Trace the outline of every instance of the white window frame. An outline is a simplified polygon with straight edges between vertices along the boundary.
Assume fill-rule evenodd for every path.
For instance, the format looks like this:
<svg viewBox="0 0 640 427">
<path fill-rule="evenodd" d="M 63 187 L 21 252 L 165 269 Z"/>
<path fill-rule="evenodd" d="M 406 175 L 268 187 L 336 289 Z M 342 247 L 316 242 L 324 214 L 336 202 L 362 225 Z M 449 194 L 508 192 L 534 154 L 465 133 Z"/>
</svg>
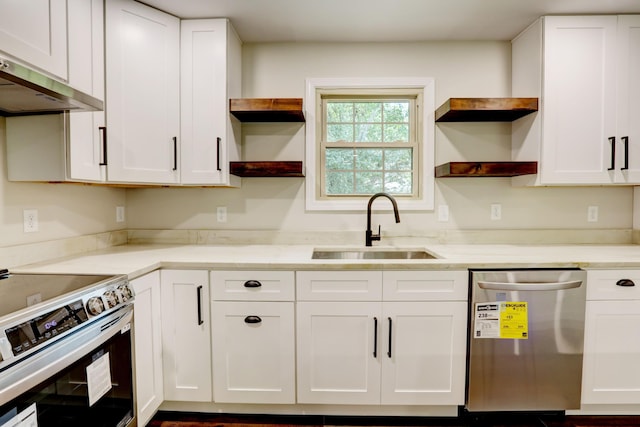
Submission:
<svg viewBox="0 0 640 427">
<path fill-rule="evenodd" d="M 321 183 L 319 167 L 317 144 L 317 114 L 321 114 L 319 92 L 325 90 L 339 90 L 347 93 L 361 89 L 417 89 L 422 92 L 422 105 L 418 113 L 422 115 L 421 120 L 422 143 L 419 162 L 421 171 L 419 181 L 413 184 L 419 186 L 418 191 L 419 196 L 415 198 L 396 197 L 399 209 L 404 210 L 433 210 L 435 185 L 434 172 L 434 150 L 435 126 L 434 119 L 435 101 L 434 78 L 418 77 L 415 78 L 306 78 L 305 104 L 306 126 L 306 153 L 305 157 L 306 209 L 312 211 L 334 211 L 361 210 L 365 209 L 369 199 L 365 197 L 350 198 L 339 196 L 331 198 L 322 198 L 318 196 L 318 187 Z"/>
</svg>

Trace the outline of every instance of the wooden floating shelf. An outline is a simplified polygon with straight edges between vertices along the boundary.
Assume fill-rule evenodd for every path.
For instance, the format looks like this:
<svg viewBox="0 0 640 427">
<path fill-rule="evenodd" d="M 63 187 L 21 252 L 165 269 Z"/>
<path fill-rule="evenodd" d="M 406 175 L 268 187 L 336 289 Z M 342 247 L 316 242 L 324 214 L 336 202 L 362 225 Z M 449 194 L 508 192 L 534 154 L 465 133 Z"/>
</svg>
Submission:
<svg viewBox="0 0 640 427">
<path fill-rule="evenodd" d="M 240 99 L 230 99 L 229 104 L 229 112 L 242 122 L 305 122 L 304 112 L 302 106 L 303 102 L 302 98 L 244 98 Z"/>
<path fill-rule="evenodd" d="M 435 111 L 435 122 L 510 122 L 534 112 L 538 111 L 538 98 L 450 98 Z"/>
<path fill-rule="evenodd" d="M 304 177 L 302 161 L 270 161 L 248 162 L 241 161 L 239 162 L 230 162 L 230 173 L 240 177 Z"/>
<path fill-rule="evenodd" d="M 537 162 L 516 162 L 506 161 L 504 162 L 451 162 L 440 165 L 435 168 L 435 178 L 454 177 L 511 177 L 532 174 L 537 174 Z"/>
</svg>

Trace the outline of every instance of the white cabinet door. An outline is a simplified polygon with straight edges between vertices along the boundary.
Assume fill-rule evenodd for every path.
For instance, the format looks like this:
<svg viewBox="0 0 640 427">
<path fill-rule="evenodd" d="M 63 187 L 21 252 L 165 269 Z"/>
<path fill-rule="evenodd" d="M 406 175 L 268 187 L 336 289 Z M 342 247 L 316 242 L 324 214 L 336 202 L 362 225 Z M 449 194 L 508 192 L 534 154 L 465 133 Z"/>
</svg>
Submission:
<svg viewBox="0 0 640 427">
<path fill-rule="evenodd" d="M 466 345 L 467 303 L 462 301 L 439 301 L 437 302 L 383 302 L 382 336 L 380 356 L 382 360 L 382 404 L 427 405 L 464 405 Z"/>
<path fill-rule="evenodd" d="M 21 1 L 8 0 L 0 0 L 0 51 L 43 70 L 61 79 L 66 81 L 68 77 L 67 68 L 67 19 L 66 12 L 67 2 L 62 0 Z"/>
<path fill-rule="evenodd" d="M 640 183 L 640 119 L 640 81 L 638 77 L 640 73 L 640 15 L 626 15 L 618 17 L 618 37 L 617 112 L 617 138 L 619 155 L 616 170 L 618 182 Z"/>
<path fill-rule="evenodd" d="M 541 164 L 542 182 L 553 184 L 568 183 L 587 184 L 609 183 L 613 180 L 608 170 L 612 165 L 612 139 L 616 134 L 615 125 L 616 103 L 615 99 L 616 67 L 615 63 L 617 16 L 554 16 L 544 18 L 544 52 L 543 117 L 544 127 L 542 135 L 543 144 Z"/>
<path fill-rule="evenodd" d="M 106 56 L 108 149 L 107 168 L 109 181 L 152 183 L 177 183 L 179 179 L 179 66 L 179 54 L 180 20 L 175 17 L 132 0 L 109 0 L 106 4 Z"/>
<path fill-rule="evenodd" d="M 156 412 L 164 398 L 163 389 L 162 344 L 161 315 L 161 296 L 160 271 L 155 271 L 130 282 L 135 295 L 134 312 L 134 325 L 135 387 L 138 425 L 145 426 Z"/>
<path fill-rule="evenodd" d="M 209 301 L 208 271 L 195 270 L 161 270 L 163 354 L 165 400 L 210 402 L 212 398 L 212 388 Z"/>
<path fill-rule="evenodd" d="M 586 308 L 585 341 L 583 372 L 582 404 L 637 404 L 640 400 L 640 370 L 637 365 L 640 358 L 640 338 L 638 334 L 640 330 L 640 300 L 603 300 L 599 301 L 588 301 Z"/>
<path fill-rule="evenodd" d="M 181 183 L 186 184 L 202 184 L 239 185 L 239 178 L 229 175 L 229 161 L 240 159 L 239 138 L 239 124 L 232 120 L 228 111 L 229 99 L 241 96 L 241 42 L 227 19 L 204 19 L 202 20 L 182 20 L 181 26 Z"/>
<path fill-rule="evenodd" d="M 103 0 L 68 0 L 69 76 L 70 85 L 99 99 L 104 99 L 105 84 L 104 79 L 104 7 Z M 72 180 L 93 181 L 104 181 L 106 177 L 106 168 L 103 163 L 103 143 L 106 136 L 105 111 L 96 112 L 81 112 L 67 113 L 69 118 L 68 131 L 68 178 Z"/>
<path fill-rule="evenodd" d="M 376 404 L 380 402 L 380 361 L 383 356 L 382 344 L 379 339 L 382 318 L 377 317 L 381 314 L 381 302 L 298 302 L 296 323 L 297 331 L 297 369 L 298 403 L 335 404 Z"/>
<path fill-rule="evenodd" d="M 512 160 L 539 160 L 539 172 L 534 182 L 530 176 L 514 178 L 515 183 L 541 185 L 574 184 L 578 185 L 607 184 L 636 184 L 640 182 L 640 163 L 639 122 L 634 119 L 640 111 L 640 85 L 635 77 L 640 71 L 640 16 L 593 15 L 589 16 L 550 16 L 542 18 L 515 39 L 512 43 L 512 96 L 537 96 L 541 98 L 541 108 L 538 114 L 525 117 L 514 122 L 512 136 Z"/>
<path fill-rule="evenodd" d="M 247 403 L 274 404 L 295 403 L 295 351 L 294 302 L 237 302 L 225 301 L 212 303 L 212 340 L 214 401 L 228 403 Z"/>
</svg>

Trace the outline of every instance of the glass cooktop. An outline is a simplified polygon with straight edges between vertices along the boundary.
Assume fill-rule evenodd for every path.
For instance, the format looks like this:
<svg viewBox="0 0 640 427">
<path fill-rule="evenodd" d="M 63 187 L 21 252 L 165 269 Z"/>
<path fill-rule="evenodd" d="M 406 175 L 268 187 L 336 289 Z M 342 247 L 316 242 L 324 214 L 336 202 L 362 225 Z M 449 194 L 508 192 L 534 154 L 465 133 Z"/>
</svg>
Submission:
<svg viewBox="0 0 640 427">
<path fill-rule="evenodd" d="M 62 296 L 113 277 L 108 275 L 80 275 L 58 274 L 3 274 L 0 270 L 0 319 L 4 316 L 34 305 Z"/>
</svg>

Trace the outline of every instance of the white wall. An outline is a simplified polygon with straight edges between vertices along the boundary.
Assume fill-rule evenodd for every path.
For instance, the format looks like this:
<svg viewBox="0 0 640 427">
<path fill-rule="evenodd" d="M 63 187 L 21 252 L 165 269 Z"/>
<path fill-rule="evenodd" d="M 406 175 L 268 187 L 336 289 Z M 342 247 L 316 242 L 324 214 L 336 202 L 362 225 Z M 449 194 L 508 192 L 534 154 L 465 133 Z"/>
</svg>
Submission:
<svg viewBox="0 0 640 427">
<path fill-rule="evenodd" d="M 126 204 L 126 189 L 70 184 L 16 183 L 7 181 L 5 130 L 5 119 L 0 116 L 0 198 L 1 202 L 0 215 L 0 248 L 29 243 L 46 241 L 98 233 L 126 228 L 126 224 L 115 222 L 115 206 Z M 33 233 L 23 233 L 23 209 L 38 209 L 40 231 Z M 0 258 L 0 268 L 4 261 Z"/>
<path fill-rule="evenodd" d="M 506 42 L 427 42 L 394 44 L 277 44 L 246 44 L 243 48 L 243 97 L 304 97 L 305 77 L 348 77 L 427 76 L 436 78 L 436 106 L 450 97 L 498 97 L 510 95 L 510 44 Z M 509 178 L 449 179 L 436 180 L 436 205 L 449 205 L 450 221 L 438 222 L 434 212 L 401 212 L 401 224 L 393 224 L 390 214 L 379 214 L 376 218 L 386 232 L 414 234 L 430 230 L 453 229 L 584 229 L 632 229 L 633 191 L 630 187 L 551 188 L 513 188 Z M 143 189 L 127 190 L 128 227 L 145 229 L 240 229 L 297 231 L 302 230 L 360 231 L 365 228 L 364 201 L 362 211 L 345 213 L 306 212 L 304 206 L 304 181 L 300 178 L 245 178 L 241 189 Z M 510 160 L 510 124 L 482 123 L 456 123 L 436 126 L 436 164 L 459 160 Z M 244 160 L 304 160 L 304 127 L 294 124 L 244 124 Z M 502 203 L 503 221 L 490 221 L 490 203 Z M 587 208 L 590 204 L 599 206 L 599 222 L 587 223 Z M 216 223 L 216 206 L 228 206 L 228 223 Z M 375 204 L 386 208 L 382 199 Z"/>
</svg>

